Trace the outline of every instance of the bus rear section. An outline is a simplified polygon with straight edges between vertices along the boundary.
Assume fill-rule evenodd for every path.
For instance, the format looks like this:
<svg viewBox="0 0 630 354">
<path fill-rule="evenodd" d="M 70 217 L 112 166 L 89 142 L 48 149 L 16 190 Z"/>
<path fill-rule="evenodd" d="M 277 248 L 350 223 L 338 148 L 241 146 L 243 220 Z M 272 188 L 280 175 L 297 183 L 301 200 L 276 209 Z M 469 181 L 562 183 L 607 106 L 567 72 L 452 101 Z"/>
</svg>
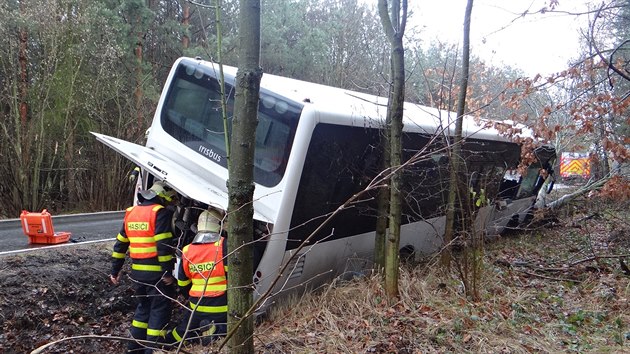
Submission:
<svg viewBox="0 0 630 354">
<path fill-rule="evenodd" d="M 303 161 L 286 243 L 285 263 L 289 262 L 286 278 L 275 292 L 306 286 L 314 287 L 337 276 L 354 276 L 374 269 L 373 260 L 378 191 L 382 188 L 372 188 L 383 170 L 382 164 L 384 133 L 383 126 L 356 117 L 374 117 L 381 119 L 378 115 L 370 116 L 366 107 L 357 105 L 351 110 L 334 110 L 330 108 L 310 115 L 302 115 L 298 132 L 306 127 L 306 121 L 317 121 L 308 126 L 308 142 L 296 141 L 293 147 L 307 143 L 308 147 L 299 159 Z M 423 110 L 410 109 L 406 114 L 415 115 L 416 121 L 405 123 L 407 128 L 402 137 L 404 166 L 403 171 L 401 236 L 399 248 L 401 256 L 419 259 L 439 251 L 443 245 L 449 182 L 449 162 L 446 137 L 436 138 L 437 126 Z M 486 200 L 474 206 L 477 217 L 475 225 L 481 233 L 497 235 L 523 221 L 533 202 L 534 184 L 540 167 L 555 158 L 554 150 L 547 148 L 536 150 L 537 161 L 528 169 L 525 178 L 514 176 L 510 183 L 502 183 L 518 167 L 521 149 L 519 145 L 497 136 L 479 127 L 478 133 L 471 129 L 463 145 L 464 170 L 461 179 L 467 181 L 469 191 Z M 355 200 L 343 209 L 344 202 L 356 196 Z M 338 103 L 327 107 L 342 107 Z"/>
</svg>

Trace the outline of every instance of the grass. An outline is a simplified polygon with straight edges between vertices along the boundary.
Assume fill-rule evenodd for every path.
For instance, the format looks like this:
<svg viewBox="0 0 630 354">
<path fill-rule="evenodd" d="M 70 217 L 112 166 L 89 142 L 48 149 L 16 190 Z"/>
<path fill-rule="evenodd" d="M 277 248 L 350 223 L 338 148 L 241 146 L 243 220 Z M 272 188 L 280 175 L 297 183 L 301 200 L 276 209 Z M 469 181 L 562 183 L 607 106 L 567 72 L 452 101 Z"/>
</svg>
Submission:
<svg viewBox="0 0 630 354">
<path fill-rule="evenodd" d="M 578 209 L 589 210 L 589 214 L 566 213 L 556 225 L 517 235 L 504 237 L 486 246 L 481 284 L 481 302 L 471 302 L 465 297 L 462 282 L 455 272 L 445 271 L 434 263 L 415 264 L 401 268 L 399 284 L 400 295 L 393 305 L 387 303 L 380 276 L 376 275 L 328 286 L 315 294 L 311 293 L 274 307 L 266 320 L 256 327 L 255 344 L 257 353 L 579 353 L 630 353 L 630 277 L 622 272 L 618 258 L 605 258 L 613 254 L 630 254 L 630 213 L 626 205 L 614 207 L 599 201 Z M 210 348 L 195 350 L 191 353 L 207 353 Z M 630 263 L 630 256 L 625 256 L 626 263 Z"/>
</svg>

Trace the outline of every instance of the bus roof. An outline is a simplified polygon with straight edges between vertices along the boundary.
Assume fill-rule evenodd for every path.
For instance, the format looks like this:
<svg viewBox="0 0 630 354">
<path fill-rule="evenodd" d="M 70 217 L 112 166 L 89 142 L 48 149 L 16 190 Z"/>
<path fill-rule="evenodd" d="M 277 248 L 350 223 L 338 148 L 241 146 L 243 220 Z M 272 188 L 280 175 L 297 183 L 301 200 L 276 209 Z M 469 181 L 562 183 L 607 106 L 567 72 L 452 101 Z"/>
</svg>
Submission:
<svg viewBox="0 0 630 354">
<path fill-rule="evenodd" d="M 387 98 L 349 90 L 265 73 L 262 78 L 261 89 L 273 92 L 302 105 L 306 108 L 318 111 L 322 122 L 367 127 L 382 127 L 385 121 L 387 110 Z M 404 130 L 429 134 L 434 134 L 442 130 L 450 136 L 454 133 L 456 113 L 409 102 L 404 102 Z M 465 115 L 463 125 L 463 136 L 489 140 L 510 141 L 509 137 L 503 135 L 493 127 L 494 123 L 500 122 L 514 127 L 521 130 L 520 136 L 532 136 L 531 130 L 520 124 L 515 124 L 511 121 L 496 121 Z M 227 82 L 233 82 L 237 72 L 237 67 L 223 65 L 224 74 Z M 209 66 L 218 72 L 218 64 L 198 59 L 180 58 L 180 60 L 190 60 L 199 64 Z"/>
</svg>

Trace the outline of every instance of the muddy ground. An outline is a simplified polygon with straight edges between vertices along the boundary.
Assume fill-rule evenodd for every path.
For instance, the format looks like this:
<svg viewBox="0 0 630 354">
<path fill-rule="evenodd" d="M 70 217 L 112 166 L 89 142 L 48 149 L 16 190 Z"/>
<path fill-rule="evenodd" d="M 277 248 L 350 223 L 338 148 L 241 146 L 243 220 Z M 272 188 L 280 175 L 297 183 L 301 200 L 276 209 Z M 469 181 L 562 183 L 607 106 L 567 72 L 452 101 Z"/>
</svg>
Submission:
<svg viewBox="0 0 630 354">
<path fill-rule="evenodd" d="M 120 286 L 115 287 L 109 283 L 109 276 L 111 253 L 111 243 L 105 243 L 37 250 L 18 255 L 0 257 L 0 325 L 2 329 L 0 336 L 0 353 L 27 353 L 40 346 L 60 338 L 84 335 L 108 336 L 113 335 L 126 336 L 134 307 L 131 282 L 125 278 Z M 66 341 L 52 347 L 45 353 L 119 353 L 124 351 L 125 345 L 117 341 L 87 339 Z"/>
</svg>

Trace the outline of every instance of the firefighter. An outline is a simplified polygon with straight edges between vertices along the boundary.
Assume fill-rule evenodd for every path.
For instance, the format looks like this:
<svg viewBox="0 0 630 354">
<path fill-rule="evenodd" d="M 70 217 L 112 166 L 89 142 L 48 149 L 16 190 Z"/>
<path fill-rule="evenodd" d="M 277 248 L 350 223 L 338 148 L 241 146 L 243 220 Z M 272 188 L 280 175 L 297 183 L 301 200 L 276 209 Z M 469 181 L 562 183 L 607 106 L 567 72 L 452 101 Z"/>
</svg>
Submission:
<svg viewBox="0 0 630 354">
<path fill-rule="evenodd" d="M 150 189 L 141 191 L 137 195 L 139 204 L 126 209 L 123 226 L 113 247 L 113 258 L 110 279 L 114 285 L 119 284 L 121 269 L 125 261 L 125 256 L 128 250 L 131 261 L 131 272 L 130 277 L 134 282 L 137 305 L 130 330 L 133 339 L 155 342 L 165 334 L 165 328 L 170 319 L 172 307 L 171 300 L 176 296 L 175 279 L 172 275 L 174 263 L 174 248 L 172 244 L 173 238 L 171 230 L 171 211 L 166 206 L 172 203 L 176 193 L 172 190 L 168 190 L 164 183 L 157 181 Z M 129 341 L 127 353 L 152 353 L 152 349 L 141 343 L 134 341 Z"/>
<path fill-rule="evenodd" d="M 546 206 L 547 195 L 551 192 L 555 183 L 555 178 L 552 167 L 547 163 L 540 169 L 534 188 L 534 193 L 536 194 L 536 198 L 533 205 L 535 209 L 540 209 Z"/>
<path fill-rule="evenodd" d="M 129 177 L 129 181 L 131 184 L 135 184 L 138 176 L 139 176 L 141 171 L 140 168 L 141 167 L 136 166 L 130 173 Z"/>
<path fill-rule="evenodd" d="M 141 191 L 142 187 L 142 172 L 140 167 L 136 166 L 130 173 L 128 178 L 130 183 L 133 187 L 135 191 L 134 196 L 134 201 L 133 199 L 134 204 L 138 204 L 138 200 L 137 196 L 140 191 Z"/>
<path fill-rule="evenodd" d="M 200 336 L 204 337 L 203 343 L 205 344 L 225 334 L 227 329 L 227 274 L 228 270 L 227 259 L 227 242 L 224 236 L 225 224 L 223 214 L 215 209 L 202 211 L 198 219 L 197 231 L 192 243 L 184 247 L 178 273 L 178 284 L 182 294 L 188 294 L 187 306 L 182 319 L 176 327 L 167 333 L 165 340 L 168 345 Z"/>
</svg>

